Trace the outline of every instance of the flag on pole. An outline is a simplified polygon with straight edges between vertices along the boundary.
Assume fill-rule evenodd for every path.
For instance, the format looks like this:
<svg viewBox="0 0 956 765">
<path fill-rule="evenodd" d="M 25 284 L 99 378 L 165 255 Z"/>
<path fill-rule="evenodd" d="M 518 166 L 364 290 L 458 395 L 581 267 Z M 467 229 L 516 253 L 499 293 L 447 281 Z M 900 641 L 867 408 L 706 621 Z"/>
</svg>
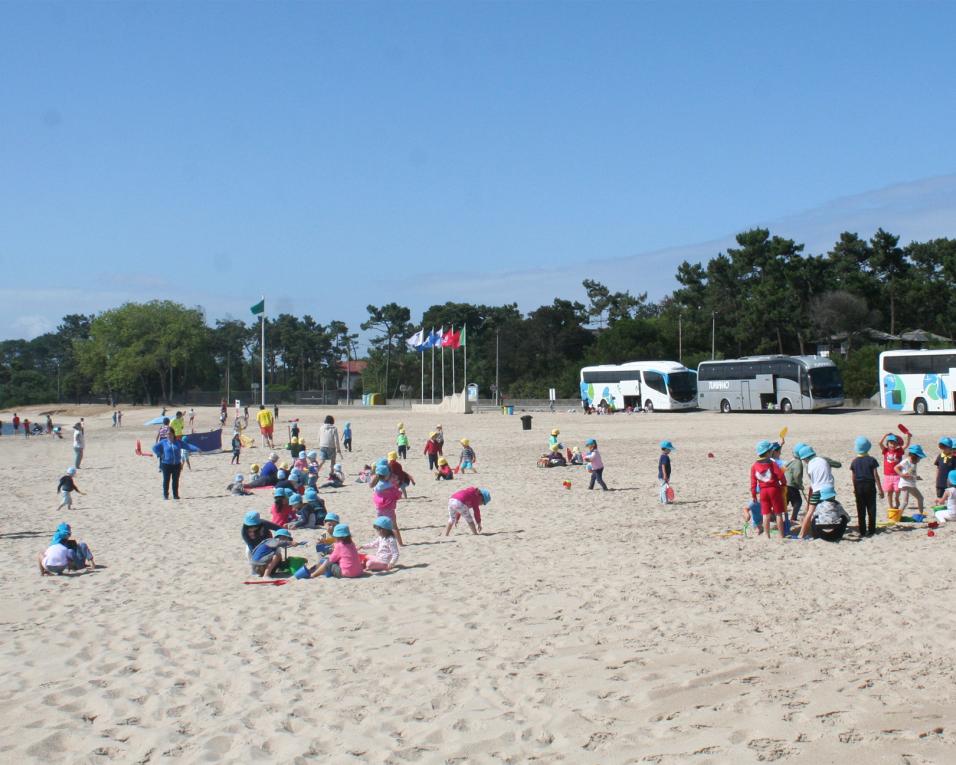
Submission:
<svg viewBox="0 0 956 765">
<path fill-rule="evenodd" d="M 442 337 L 442 333 L 438 332 L 433 329 L 429 337 L 429 347 L 436 348 L 441 346 Z"/>
<path fill-rule="evenodd" d="M 457 347 L 456 343 L 458 336 L 454 331 L 453 327 L 447 331 L 443 332 L 441 344 L 443 348 L 451 348 L 453 349 Z"/>
<path fill-rule="evenodd" d="M 466 346 L 466 327 L 464 325 L 456 337 L 456 347 L 462 347 Z"/>
<path fill-rule="evenodd" d="M 252 314 L 255 315 L 264 314 L 264 298 L 250 308 Z"/>
<path fill-rule="evenodd" d="M 411 351 L 419 352 L 423 350 L 424 334 L 424 330 L 421 329 L 406 340 L 406 344 Z"/>
</svg>

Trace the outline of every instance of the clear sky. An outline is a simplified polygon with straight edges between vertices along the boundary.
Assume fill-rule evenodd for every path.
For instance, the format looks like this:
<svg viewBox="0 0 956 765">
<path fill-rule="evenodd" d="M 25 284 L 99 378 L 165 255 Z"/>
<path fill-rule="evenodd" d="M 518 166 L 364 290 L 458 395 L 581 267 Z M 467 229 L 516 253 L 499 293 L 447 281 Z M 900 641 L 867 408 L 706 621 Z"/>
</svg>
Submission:
<svg viewBox="0 0 956 765">
<path fill-rule="evenodd" d="M 878 224 L 909 239 L 956 235 L 956 2 L 687 2 L 87 3 L 64 3 L 0 3 L 0 260 L 2 266 L 0 338 L 30 336 L 53 328 L 65 313 L 98 311 L 126 301 L 165 298 L 205 307 L 210 317 L 251 318 L 247 308 L 264 293 L 269 307 L 359 325 L 368 303 L 400 302 L 420 311 L 444 300 L 512 302 L 528 310 L 557 296 L 580 296 L 583 277 L 658 297 L 671 290 L 676 263 L 715 255 L 733 233 L 759 223 L 823 250 L 846 227 L 868 237 Z"/>
</svg>

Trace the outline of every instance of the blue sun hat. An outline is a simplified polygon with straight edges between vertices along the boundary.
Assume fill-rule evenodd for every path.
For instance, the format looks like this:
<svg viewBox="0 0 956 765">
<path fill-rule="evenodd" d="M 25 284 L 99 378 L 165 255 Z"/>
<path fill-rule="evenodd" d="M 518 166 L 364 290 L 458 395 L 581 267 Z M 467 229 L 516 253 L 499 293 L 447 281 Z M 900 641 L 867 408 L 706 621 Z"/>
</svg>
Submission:
<svg viewBox="0 0 956 765">
<path fill-rule="evenodd" d="M 295 468 L 289 473 L 289 479 L 294 482 L 300 482 L 302 478 L 302 474 L 300 470 Z"/>
<path fill-rule="evenodd" d="M 872 446 L 871 441 L 864 436 L 859 436 L 855 439 L 854 446 L 854 450 L 859 454 L 865 454 L 869 452 Z"/>
<path fill-rule="evenodd" d="M 275 533 L 275 538 L 282 537 L 291 539 L 292 535 L 290 531 L 286 529 L 278 529 Z"/>
<path fill-rule="evenodd" d="M 392 521 L 390 518 L 383 516 L 378 516 L 373 522 L 374 527 L 383 529 L 391 531 L 395 529 Z"/>
<path fill-rule="evenodd" d="M 920 445 L 917 444 L 909 447 L 907 451 L 908 453 L 917 457 L 924 460 L 927 456 Z"/>
<path fill-rule="evenodd" d="M 956 486 L 956 470 L 953 470 L 948 473 L 948 481 L 950 485 Z"/>
<path fill-rule="evenodd" d="M 248 511 L 244 517 L 243 526 L 257 526 L 261 524 L 261 517 L 259 512 L 255 511 Z"/>
<path fill-rule="evenodd" d="M 820 490 L 819 494 L 820 500 L 832 500 L 836 498 L 836 494 L 835 490 L 831 487 L 825 487 Z"/>
<path fill-rule="evenodd" d="M 346 421 L 344 424 L 344 427 L 349 428 L 351 424 L 350 421 Z"/>
<path fill-rule="evenodd" d="M 308 460 L 316 460 L 318 456 L 318 452 L 314 450 L 309 450 L 306 455 Z"/>
<path fill-rule="evenodd" d="M 351 533 L 348 524 L 341 524 L 336 525 L 332 532 L 332 536 L 339 539 L 344 538 L 350 537 Z"/>
<path fill-rule="evenodd" d="M 385 477 L 389 476 L 391 472 L 387 465 L 378 464 L 375 471 L 377 476 Z"/>
<path fill-rule="evenodd" d="M 52 544 L 59 544 L 68 539 L 70 535 L 67 531 L 63 530 L 59 530 L 54 533 L 52 540 Z"/>
<path fill-rule="evenodd" d="M 782 448 L 780 443 L 778 442 L 772 442 L 770 451 L 777 451 L 781 449 Z"/>
<path fill-rule="evenodd" d="M 376 466 L 380 466 L 383 465 L 387 466 L 388 464 L 388 458 L 386 457 L 382 457 L 376 462 Z"/>
<path fill-rule="evenodd" d="M 661 449 L 667 449 L 673 451 L 677 450 L 670 440 L 662 440 L 659 445 Z"/>
<path fill-rule="evenodd" d="M 285 497 L 286 493 L 284 488 L 279 487 L 274 489 L 273 493 L 273 497 L 276 498 Z"/>
<path fill-rule="evenodd" d="M 277 471 L 277 480 L 283 480 L 287 479 L 288 475 L 285 471 L 281 469 Z"/>
<path fill-rule="evenodd" d="M 290 505 L 298 505 L 302 503 L 302 497 L 298 493 L 294 493 L 289 496 L 289 501 L 288 499 Z"/>
<path fill-rule="evenodd" d="M 75 467 L 72 466 L 67 469 L 67 475 L 68 475 L 72 476 L 76 474 L 77 470 Z"/>
<path fill-rule="evenodd" d="M 244 479 L 244 478 L 243 474 L 239 473 L 234 476 L 234 482 L 239 483 L 241 483 Z"/>
<path fill-rule="evenodd" d="M 756 443 L 755 450 L 757 455 L 762 456 L 770 452 L 772 448 L 771 442 L 767 440 L 762 440 Z"/>
<path fill-rule="evenodd" d="M 482 497 L 482 504 L 486 505 L 490 503 L 491 499 L 491 493 L 486 489 L 482 488 L 479 490 Z"/>
<path fill-rule="evenodd" d="M 55 531 L 64 531 L 71 532 L 71 527 L 67 522 L 62 522 L 56 527 Z"/>
<path fill-rule="evenodd" d="M 799 454 L 802 449 L 807 445 L 803 442 L 799 442 L 794 444 L 792 448 L 792 453 L 799 458 Z"/>
<path fill-rule="evenodd" d="M 946 436 L 942 436 L 938 441 L 938 445 L 951 449 L 954 445 L 952 439 Z"/>
<path fill-rule="evenodd" d="M 812 446 L 804 444 L 801 449 L 797 456 L 802 460 L 807 460 L 812 458 L 816 456 L 816 453 Z"/>
<path fill-rule="evenodd" d="M 326 514 L 325 518 L 325 522 L 333 522 L 337 524 L 339 523 L 340 519 L 339 515 L 333 512 L 331 512 Z"/>
<path fill-rule="evenodd" d="M 901 439 L 895 434 L 890 433 L 886 437 L 886 441 L 889 442 L 899 442 Z"/>
<path fill-rule="evenodd" d="M 596 446 L 596 440 L 592 438 L 590 438 L 585 441 L 585 445 L 587 446 L 591 446 L 592 445 Z"/>
<path fill-rule="evenodd" d="M 310 502 L 314 501 L 318 499 L 318 493 L 315 489 L 310 487 L 305 490 L 303 497 L 305 501 Z"/>
</svg>

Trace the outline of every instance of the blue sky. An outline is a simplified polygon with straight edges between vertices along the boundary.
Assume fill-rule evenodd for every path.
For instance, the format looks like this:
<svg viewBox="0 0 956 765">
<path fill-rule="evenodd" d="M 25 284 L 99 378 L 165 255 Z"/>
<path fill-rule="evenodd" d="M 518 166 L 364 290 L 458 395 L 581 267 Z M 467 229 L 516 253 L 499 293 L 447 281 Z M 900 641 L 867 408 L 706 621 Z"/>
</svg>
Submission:
<svg viewBox="0 0 956 765">
<path fill-rule="evenodd" d="M 724 247 L 735 232 L 760 223 L 822 251 L 846 228 L 869 236 L 879 224 L 907 240 L 956 235 L 956 45 L 956 3 L 781 2 L 629 3 L 76 3 L 0 3 L 0 260 L 2 266 L 0 338 L 31 336 L 53 328 L 64 313 L 101 311 L 127 300 L 172 299 L 205 307 L 209 316 L 249 318 L 248 307 L 265 293 L 268 308 L 360 324 L 368 303 L 401 302 L 414 312 L 444 300 L 516 302 L 527 311 L 558 296 L 580 297 L 583 277 L 658 297 L 673 289 L 673 271 L 682 258 L 705 259 Z"/>
</svg>

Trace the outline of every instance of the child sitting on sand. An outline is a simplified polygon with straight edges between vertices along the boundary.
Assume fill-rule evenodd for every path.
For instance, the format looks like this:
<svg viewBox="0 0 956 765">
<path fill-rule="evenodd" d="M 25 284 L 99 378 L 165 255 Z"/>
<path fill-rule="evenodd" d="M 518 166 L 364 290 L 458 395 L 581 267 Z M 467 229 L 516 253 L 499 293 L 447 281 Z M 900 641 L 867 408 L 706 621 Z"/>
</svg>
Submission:
<svg viewBox="0 0 956 765">
<path fill-rule="evenodd" d="M 38 563 L 41 575 L 59 575 L 66 571 L 75 571 L 88 569 L 95 569 L 95 562 L 93 554 L 87 544 L 71 539 L 71 526 L 66 523 L 61 523 L 55 531 L 48 549 L 38 556 Z"/>
<path fill-rule="evenodd" d="M 591 438 L 585 442 L 587 453 L 584 458 L 587 462 L 589 471 L 591 475 L 589 490 L 593 490 L 595 483 L 599 484 L 604 492 L 608 490 L 603 478 L 604 464 L 595 439 Z"/>
<path fill-rule="evenodd" d="M 905 459 L 895 465 L 895 471 L 899 478 L 899 489 L 902 500 L 900 510 L 907 508 L 911 496 L 916 499 L 918 513 L 923 513 L 923 497 L 915 482 L 922 480 L 918 475 L 918 464 L 921 459 L 925 459 L 926 455 L 919 444 L 908 447 Z"/>
<path fill-rule="evenodd" d="M 938 522 L 946 523 L 956 521 L 956 470 L 952 470 L 949 474 L 947 478 L 948 487 L 943 495 L 944 509 L 935 511 L 935 516 Z"/>
<path fill-rule="evenodd" d="M 475 466 L 477 460 L 475 450 L 471 447 L 469 439 L 464 438 L 459 441 L 462 447 L 458 467 L 463 475 L 467 469 L 471 469 L 474 474 L 478 472 Z"/>
<path fill-rule="evenodd" d="M 371 465 L 365 464 L 362 469 L 359 473 L 356 479 L 355 483 L 369 483 L 372 478 L 372 469 Z"/>
<path fill-rule="evenodd" d="M 273 491 L 274 502 L 271 508 L 271 518 L 272 522 L 280 526 L 284 527 L 288 525 L 294 520 L 296 513 L 289 505 L 287 497 L 287 493 L 285 489 L 276 487 Z"/>
<path fill-rule="evenodd" d="M 571 465 L 583 465 L 585 462 L 585 457 L 581 455 L 579 448 L 576 445 L 572 450 L 570 454 L 569 463 Z"/>
<path fill-rule="evenodd" d="M 454 480 L 454 472 L 450 467 L 446 458 L 443 456 L 438 459 L 438 467 L 435 476 L 435 480 Z"/>
<path fill-rule="evenodd" d="M 72 509 L 72 499 L 71 495 L 73 490 L 82 495 L 84 494 L 78 487 L 75 482 L 76 468 L 71 466 L 60 479 L 57 486 L 57 491 L 61 497 L 61 501 L 56 510 L 57 511 L 64 507 L 68 509 Z"/>
<path fill-rule="evenodd" d="M 465 519 L 472 533 L 477 535 L 481 530 L 481 521 L 480 506 L 489 504 L 491 500 L 490 492 L 486 489 L 471 486 L 456 492 L 450 497 L 448 505 L 448 521 L 444 536 L 448 536 L 460 517 Z"/>
<path fill-rule="evenodd" d="M 325 483 L 322 484 L 320 488 L 341 488 L 344 484 L 344 477 L 343 466 L 337 463 L 334 466 Z"/>
<path fill-rule="evenodd" d="M 399 558 L 399 549 L 395 538 L 391 520 L 386 517 L 378 517 L 373 521 L 373 526 L 377 534 L 376 538 L 358 548 L 360 550 L 375 550 L 374 554 L 370 555 L 365 562 L 365 571 L 386 571 L 397 565 Z"/>
<path fill-rule="evenodd" d="M 275 532 L 275 537 L 265 539 L 256 546 L 249 557 L 253 574 L 263 577 L 272 576 L 277 567 L 285 560 L 288 547 L 293 545 L 294 541 L 290 531 L 285 528 L 281 528 Z"/>
<path fill-rule="evenodd" d="M 331 533 L 334 540 L 334 546 L 330 555 L 322 560 L 314 567 L 309 570 L 309 576 L 314 577 L 323 576 L 338 578 L 353 578 L 361 576 L 364 572 L 364 557 L 359 552 L 352 540 L 349 527 L 344 524 L 337 524 Z"/>
<path fill-rule="evenodd" d="M 251 556 L 252 551 L 263 541 L 266 539 L 272 538 L 273 532 L 277 531 L 283 527 L 261 519 L 259 511 L 250 511 L 245 514 L 241 535 L 247 549 L 247 556 Z"/>
</svg>

